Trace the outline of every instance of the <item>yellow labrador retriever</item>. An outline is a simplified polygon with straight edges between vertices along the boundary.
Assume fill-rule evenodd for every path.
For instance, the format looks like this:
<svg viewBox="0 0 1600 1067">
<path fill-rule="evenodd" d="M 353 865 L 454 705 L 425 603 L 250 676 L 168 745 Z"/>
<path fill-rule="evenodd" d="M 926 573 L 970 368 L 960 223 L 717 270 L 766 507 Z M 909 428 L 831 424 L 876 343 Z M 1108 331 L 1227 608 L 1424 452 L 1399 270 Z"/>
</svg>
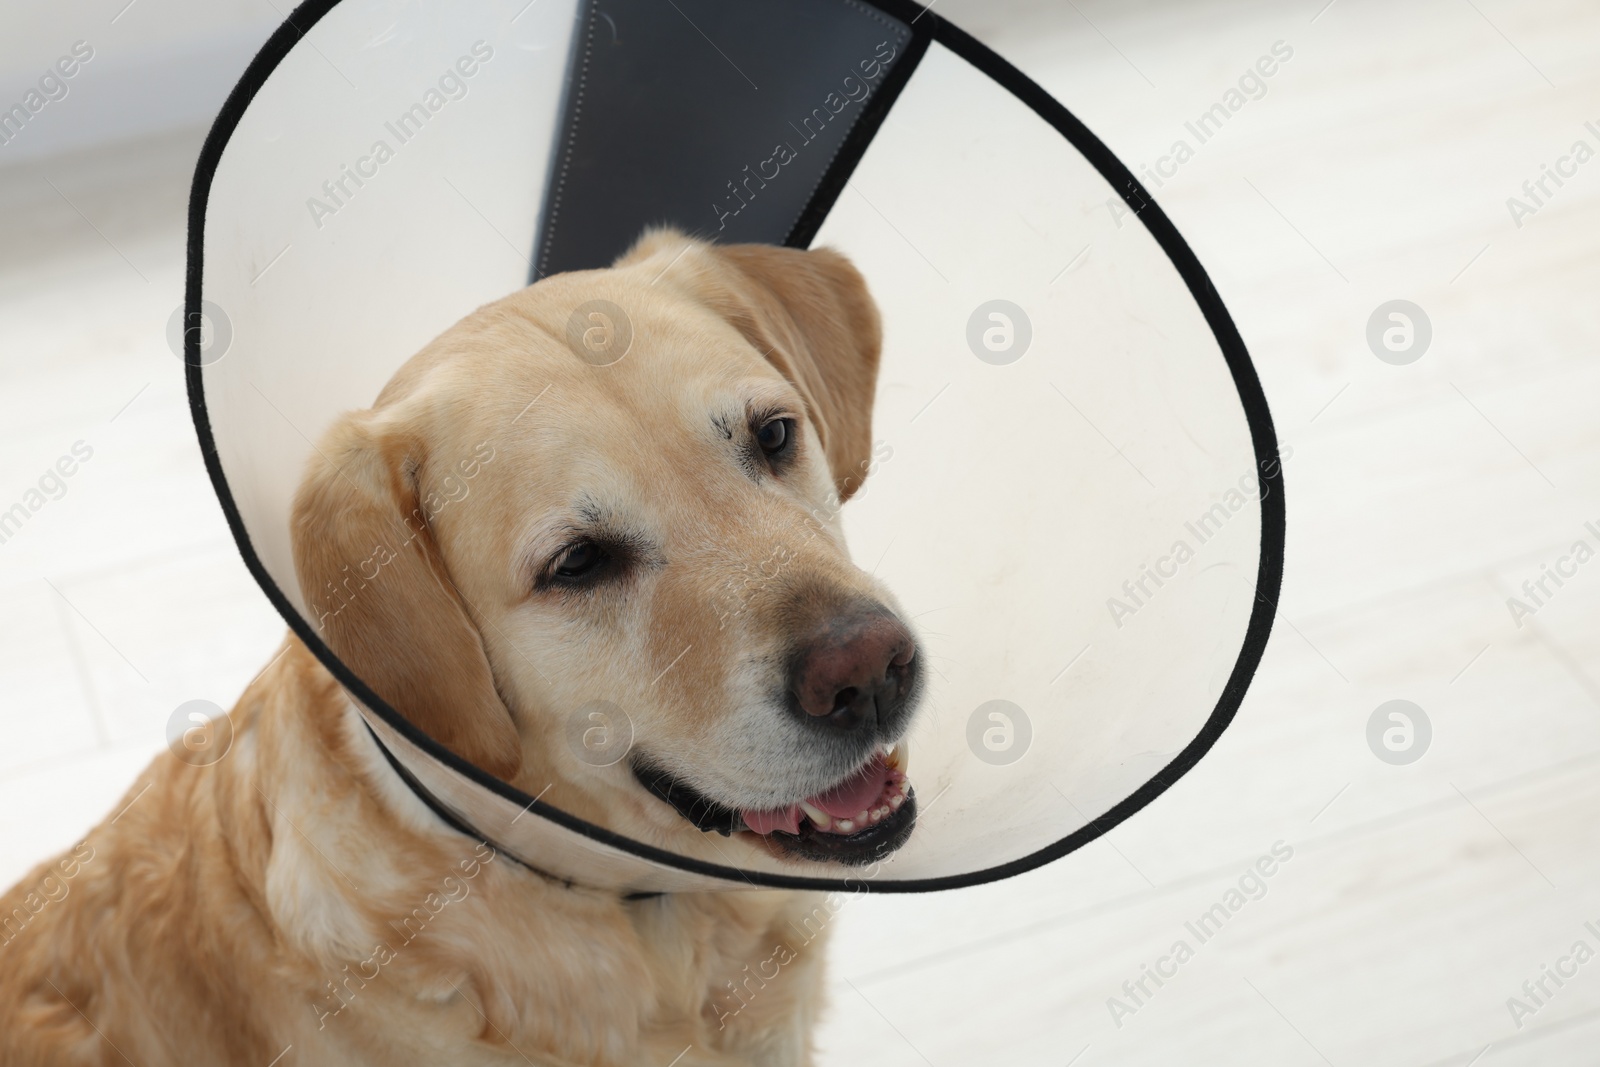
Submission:
<svg viewBox="0 0 1600 1067">
<path fill-rule="evenodd" d="M 475 312 L 406 363 L 369 410 L 349 413 L 324 437 L 296 501 L 292 530 L 302 592 L 326 641 L 378 692 L 428 733 L 476 765 L 604 826 L 686 854 L 737 862 L 737 849 L 832 864 L 840 876 L 895 849 L 912 833 L 916 809 L 898 749 L 919 695 L 917 645 L 886 590 L 848 560 L 837 509 L 874 465 L 870 421 L 880 344 L 879 317 L 860 276 L 839 254 L 750 246 L 716 247 L 657 230 L 610 269 L 555 276 Z M 831 901 L 800 892 L 683 893 L 636 899 L 550 880 L 445 825 L 397 778 L 333 677 L 293 638 L 231 711 L 235 741 L 220 763 L 198 768 L 165 753 L 147 769 L 114 816 L 63 857 L 39 867 L 0 901 L 0 1061 L 8 1065 L 308 1064 L 785 1065 L 810 1063 Z M 598 700 L 626 711 L 634 737 L 625 759 L 592 768 L 564 740 L 571 715 Z M 622 310 L 626 326 L 590 347 L 581 307 L 600 300 Z"/>
</svg>

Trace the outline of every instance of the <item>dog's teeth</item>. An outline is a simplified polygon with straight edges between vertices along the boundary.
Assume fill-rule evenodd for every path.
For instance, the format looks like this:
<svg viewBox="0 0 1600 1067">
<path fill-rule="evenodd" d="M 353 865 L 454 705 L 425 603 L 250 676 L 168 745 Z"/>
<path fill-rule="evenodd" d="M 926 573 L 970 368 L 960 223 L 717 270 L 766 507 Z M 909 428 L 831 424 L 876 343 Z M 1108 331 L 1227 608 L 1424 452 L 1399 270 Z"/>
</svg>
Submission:
<svg viewBox="0 0 1600 1067">
<path fill-rule="evenodd" d="M 832 818 L 826 813 L 802 800 L 800 806 L 805 815 L 821 830 L 830 830 L 834 824 Z"/>
<path fill-rule="evenodd" d="M 863 809 L 855 818 L 855 820 L 858 824 L 867 822 L 869 818 L 869 811 Z"/>
<path fill-rule="evenodd" d="M 906 798 L 904 794 L 897 794 L 889 799 L 889 806 L 891 810 L 898 810 L 903 804 Z"/>
<path fill-rule="evenodd" d="M 908 771 L 908 745 L 902 741 L 889 750 L 885 757 L 885 761 L 887 765 L 898 770 L 903 774 Z"/>
<path fill-rule="evenodd" d="M 840 819 L 835 824 L 835 829 L 844 834 L 848 834 L 854 831 L 856 827 L 855 821 L 849 819 Z"/>
</svg>

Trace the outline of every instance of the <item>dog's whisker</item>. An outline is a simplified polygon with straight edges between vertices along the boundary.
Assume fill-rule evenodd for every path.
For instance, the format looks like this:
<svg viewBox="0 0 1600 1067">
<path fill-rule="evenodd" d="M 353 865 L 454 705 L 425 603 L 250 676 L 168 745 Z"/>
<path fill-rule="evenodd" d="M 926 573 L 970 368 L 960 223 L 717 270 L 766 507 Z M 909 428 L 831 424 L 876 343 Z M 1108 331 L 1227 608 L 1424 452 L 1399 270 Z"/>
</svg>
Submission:
<svg viewBox="0 0 1600 1067">
<path fill-rule="evenodd" d="M 897 539 L 899 535 L 894 535 L 885 547 L 879 558 L 869 573 L 876 576 L 879 568 Z"/>
<path fill-rule="evenodd" d="M 240 754 L 207 776 L 201 805 L 171 759 L 157 760 L 95 833 L 118 844 L 117 864 L 175 841 L 195 860 L 142 879 L 99 879 L 51 906 L 185 931 L 155 949 L 234 988 L 267 988 L 272 974 L 314 973 L 317 1029 L 358 999 L 386 1016 L 381 1032 L 345 1025 L 347 1060 L 458 1058 L 489 1045 L 511 1047 L 527 1065 L 594 1059 L 597 1049 L 641 1048 L 662 1067 L 740 1058 L 700 1035 L 707 1006 L 725 1021 L 744 1007 L 728 975 L 753 974 L 774 946 L 707 934 L 697 895 L 717 891 L 717 923 L 755 922 L 767 905 L 723 890 L 882 886 L 875 866 L 907 842 L 920 809 L 908 772 L 925 679 L 949 681 L 932 655 L 875 578 L 899 542 L 892 528 L 870 573 L 852 561 L 843 539 L 842 503 L 889 454 L 869 439 L 881 330 L 864 277 L 841 255 L 745 244 L 735 251 L 673 230 L 652 230 L 618 264 L 609 301 L 571 301 L 583 277 L 527 285 L 414 354 L 367 406 L 241 371 L 228 402 L 271 431 L 242 446 L 262 465 L 307 459 L 292 500 L 270 492 L 233 517 L 276 548 L 283 530 L 259 528 L 255 510 L 286 508 L 290 559 L 245 557 L 278 607 L 279 582 L 297 585 L 299 618 L 236 704 Z M 26 982 L 54 978 L 141 1060 L 177 1048 L 185 1062 L 221 1062 L 228 1030 L 191 1027 L 180 1003 L 154 1007 L 148 1033 L 129 1023 L 117 976 L 94 967 L 93 944 L 74 919 L 26 946 Z M 755 1046 L 810 1025 L 807 1006 L 821 994 L 816 968 L 789 968 L 782 996 L 739 1022 Z M 254 1052 L 258 1066 L 304 1005 L 266 996 L 235 998 L 221 1024 L 265 1036 Z M 621 979 L 658 1004 L 689 990 L 697 1004 L 642 1020 L 616 992 L 615 958 L 643 960 Z M 621 955 L 579 953 L 561 990 L 544 984 L 557 953 L 611 934 Z M 549 884 L 534 893 L 503 879 L 500 855 Z M 265 1067 L 287 1067 L 315 1051 L 304 1037 L 273 1054 Z M 790 921 L 802 952 L 816 935 L 817 910 Z M 574 1041 L 547 1026 L 555 1012 L 582 1012 Z M 61 884 L 94 855 L 83 848 L 57 863 Z M 189 909 L 195 877 L 218 907 Z M 787 362 L 796 341 L 813 350 L 798 371 Z M 687 331 L 713 311 L 729 329 Z M 445 904 L 475 898 L 432 927 Z M 571 757 L 600 772 L 569 776 Z M 472 1025 L 446 987 L 481 1017 Z M 664 1063 L 678 1036 L 698 1035 Z M 537 1062 L 510 1035 L 536 1045 Z"/>
</svg>

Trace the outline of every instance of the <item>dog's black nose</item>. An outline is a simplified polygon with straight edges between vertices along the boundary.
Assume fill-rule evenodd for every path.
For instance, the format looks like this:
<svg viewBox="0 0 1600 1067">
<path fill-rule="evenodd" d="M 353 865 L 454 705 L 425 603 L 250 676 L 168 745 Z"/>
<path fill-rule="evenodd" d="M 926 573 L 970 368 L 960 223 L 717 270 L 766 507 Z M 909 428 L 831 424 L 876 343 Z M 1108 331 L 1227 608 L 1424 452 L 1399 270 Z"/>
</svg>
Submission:
<svg viewBox="0 0 1600 1067">
<path fill-rule="evenodd" d="M 803 641 L 791 667 L 791 694 L 806 719 L 842 731 L 874 732 L 893 723 L 914 689 L 918 665 L 915 660 L 916 646 L 910 631 L 891 614 L 879 610 L 826 619 Z"/>
</svg>

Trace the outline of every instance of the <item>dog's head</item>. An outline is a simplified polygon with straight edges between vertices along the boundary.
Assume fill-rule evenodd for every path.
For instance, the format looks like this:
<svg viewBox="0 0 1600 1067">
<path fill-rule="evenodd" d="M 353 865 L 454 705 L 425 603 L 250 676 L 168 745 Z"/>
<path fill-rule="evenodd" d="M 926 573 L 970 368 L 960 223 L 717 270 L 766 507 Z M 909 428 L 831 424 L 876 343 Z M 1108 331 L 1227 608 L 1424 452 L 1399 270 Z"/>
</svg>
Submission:
<svg viewBox="0 0 1600 1067">
<path fill-rule="evenodd" d="M 554 276 L 475 312 L 410 359 L 369 409 L 345 415 L 323 440 L 295 502 L 292 537 L 301 587 L 318 630 L 332 649 L 398 711 L 464 759 L 535 794 L 599 824 L 687 852 L 709 830 L 787 857 L 856 864 L 887 854 L 909 837 L 916 814 L 898 750 L 919 694 L 920 662 L 913 637 L 885 588 L 848 559 L 838 513 L 875 463 L 870 424 L 880 344 L 879 317 L 859 273 L 837 253 L 756 246 L 713 246 L 661 230 L 648 235 L 612 269 Z"/>
</svg>

